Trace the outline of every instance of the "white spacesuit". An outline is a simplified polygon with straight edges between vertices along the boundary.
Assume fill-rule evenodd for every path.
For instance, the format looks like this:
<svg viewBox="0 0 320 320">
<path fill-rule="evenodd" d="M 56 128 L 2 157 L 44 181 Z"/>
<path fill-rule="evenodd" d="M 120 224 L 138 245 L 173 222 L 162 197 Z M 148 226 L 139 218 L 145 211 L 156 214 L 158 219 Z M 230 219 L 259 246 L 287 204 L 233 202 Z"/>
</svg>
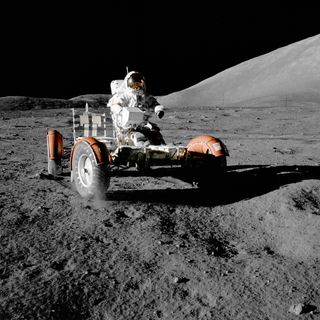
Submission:
<svg viewBox="0 0 320 320">
<path fill-rule="evenodd" d="M 163 145 L 165 142 L 160 132 L 160 128 L 155 124 L 150 122 L 149 120 L 154 113 L 160 120 L 164 114 L 164 107 L 157 101 L 155 97 L 146 92 L 146 85 L 144 76 L 139 71 L 131 71 L 126 76 L 120 86 L 113 95 L 108 102 L 108 106 L 110 107 L 114 125 L 117 132 L 125 132 L 131 136 L 135 146 L 146 146 L 150 144 L 155 145 Z M 129 128 L 124 126 L 118 119 L 124 111 L 129 112 L 132 110 L 138 110 L 132 108 L 138 108 L 142 113 L 141 123 L 138 124 Z"/>
</svg>

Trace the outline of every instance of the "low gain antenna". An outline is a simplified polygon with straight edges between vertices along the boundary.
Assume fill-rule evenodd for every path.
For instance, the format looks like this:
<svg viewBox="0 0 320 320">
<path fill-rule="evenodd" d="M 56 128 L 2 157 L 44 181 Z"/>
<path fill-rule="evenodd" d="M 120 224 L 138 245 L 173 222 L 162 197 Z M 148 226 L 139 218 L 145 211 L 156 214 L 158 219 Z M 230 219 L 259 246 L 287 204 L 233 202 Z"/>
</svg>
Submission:
<svg viewBox="0 0 320 320">
<path fill-rule="evenodd" d="M 129 73 L 129 68 L 130 67 L 126 66 L 126 72 Z"/>
</svg>

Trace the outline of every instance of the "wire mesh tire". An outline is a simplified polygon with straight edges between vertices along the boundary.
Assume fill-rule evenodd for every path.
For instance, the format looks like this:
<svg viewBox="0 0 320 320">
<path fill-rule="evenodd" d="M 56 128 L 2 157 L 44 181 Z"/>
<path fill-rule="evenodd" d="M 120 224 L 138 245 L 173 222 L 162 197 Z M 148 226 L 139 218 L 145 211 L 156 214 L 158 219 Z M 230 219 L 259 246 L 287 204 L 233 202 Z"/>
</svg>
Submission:
<svg viewBox="0 0 320 320">
<path fill-rule="evenodd" d="M 213 189 L 213 186 L 218 186 L 223 182 L 225 173 L 226 171 L 227 161 L 225 156 L 220 156 L 220 157 L 208 159 L 203 165 L 202 167 L 197 169 L 196 172 L 197 177 L 196 178 L 196 182 L 199 188 L 204 189 Z"/>
<path fill-rule="evenodd" d="M 53 159 L 48 158 L 48 174 L 53 175 L 51 176 L 55 177 L 63 172 L 62 171 L 61 161 L 51 160 Z"/>
<path fill-rule="evenodd" d="M 109 165 L 108 163 L 103 163 L 97 164 L 96 162 L 94 153 L 90 146 L 85 142 L 80 142 L 77 146 L 74 152 L 72 161 L 73 165 L 73 182 L 77 190 L 82 197 L 88 199 L 105 199 L 107 190 L 110 184 Z"/>
</svg>

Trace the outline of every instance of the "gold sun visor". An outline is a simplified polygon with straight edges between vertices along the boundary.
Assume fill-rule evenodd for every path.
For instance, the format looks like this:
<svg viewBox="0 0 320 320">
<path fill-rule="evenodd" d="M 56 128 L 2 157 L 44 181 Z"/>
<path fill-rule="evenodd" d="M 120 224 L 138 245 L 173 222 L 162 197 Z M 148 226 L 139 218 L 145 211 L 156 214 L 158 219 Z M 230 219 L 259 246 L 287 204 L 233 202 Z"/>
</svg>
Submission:
<svg viewBox="0 0 320 320">
<path fill-rule="evenodd" d="M 145 87 L 145 82 L 144 78 L 142 74 L 138 72 L 134 73 L 132 73 L 128 79 L 127 82 L 128 87 L 135 90 L 143 90 Z"/>
</svg>

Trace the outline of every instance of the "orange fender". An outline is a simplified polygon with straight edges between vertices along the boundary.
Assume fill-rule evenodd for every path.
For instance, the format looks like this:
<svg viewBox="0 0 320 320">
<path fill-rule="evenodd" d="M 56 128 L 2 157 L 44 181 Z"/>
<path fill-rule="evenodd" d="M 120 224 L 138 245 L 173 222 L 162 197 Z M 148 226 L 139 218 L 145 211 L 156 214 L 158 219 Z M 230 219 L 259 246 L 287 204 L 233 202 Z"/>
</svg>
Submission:
<svg viewBox="0 0 320 320">
<path fill-rule="evenodd" d="M 61 160 L 64 153 L 63 137 L 61 133 L 60 134 L 57 130 L 51 129 L 50 128 L 47 134 L 47 142 L 48 154 L 48 158 L 51 160 L 59 161 Z"/>
<path fill-rule="evenodd" d="M 92 150 L 95 157 L 95 160 L 97 164 L 104 163 L 111 163 L 112 158 L 111 157 L 109 152 L 105 144 L 99 141 L 93 137 L 84 137 L 76 142 L 71 151 L 70 159 L 70 163 L 71 169 L 72 171 L 72 162 L 74 150 L 75 150 L 77 146 L 80 142 L 84 142 L 88 144 Z"/>
<path fill-rule="evenodd" d="M 214 157 L 227 156 L 228 152 L 224 144 L 218 139 L 212 136 L 206 135 L 201 135 L 199 136 L 194 137 L 196 138 L 191 139 L 187 146 L 188 153 L 189 152 L 193 152 L 203 154 L 210 154 L 216 156 Z"/>
</svg>

